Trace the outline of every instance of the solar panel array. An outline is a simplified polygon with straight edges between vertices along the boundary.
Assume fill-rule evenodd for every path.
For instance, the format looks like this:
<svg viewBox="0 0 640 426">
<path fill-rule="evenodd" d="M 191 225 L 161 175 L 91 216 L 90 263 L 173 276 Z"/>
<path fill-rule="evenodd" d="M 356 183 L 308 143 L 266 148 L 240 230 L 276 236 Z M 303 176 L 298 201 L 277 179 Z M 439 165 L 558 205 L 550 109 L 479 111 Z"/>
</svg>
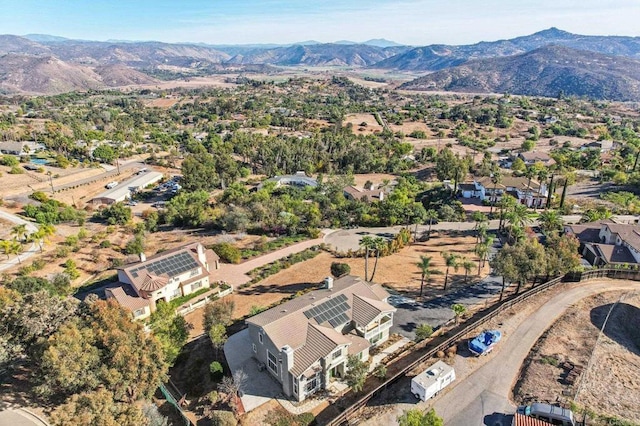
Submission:
<svg viewBox="0 0 640 426">
<path fill-rule="evenodd" d="M 328 321 L 334 328 L 349 321 L 349 317 L 346 313 L 350 307 L 347 302 L 348 299 L 345 295 L 341 294 L 319 305 L 305 311 L 303 312 L 308 319 L 314 318 L 319 325 Z"/>
<path fill-rule="evenodd" d="M 187 271 L 195 269 L 199 267 L 199 265 L 191 255 L 184 252 L 182 252 L 175 255 L 152 262 L 138 267 L 130 271 L 132 275 L 137 278 L 140 271 L 146 269 L 150 274 L 157 275 L 166 274 L 170 277 L 174 277 Z"/>
</svg>

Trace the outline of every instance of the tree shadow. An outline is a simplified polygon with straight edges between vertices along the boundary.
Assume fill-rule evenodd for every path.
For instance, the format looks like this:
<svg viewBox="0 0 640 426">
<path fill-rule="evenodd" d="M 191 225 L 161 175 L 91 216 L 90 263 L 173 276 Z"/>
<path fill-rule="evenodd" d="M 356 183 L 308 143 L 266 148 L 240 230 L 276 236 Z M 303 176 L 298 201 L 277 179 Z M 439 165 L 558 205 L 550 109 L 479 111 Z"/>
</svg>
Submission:
<svg viewBox="0 0 640 426">
<path fill-rule="evenodd" d="M 506 415 L 508 414 L 494 412 L 494 413 L 484 416 L 483 421 L 483 425 L 488 426 L 510 426 L 513 421 L 513 415 Z"/>
<path fill-rule="evenodd" d="M 636 355 L 640 355 L 640 328 L 637 326 L 640 321 L 640 308 L 626 303 L 619 303 L 613 310 L 604 330 L 605 335 Z M 607 315 L 613 304 L 607 304 L 593 308 L 590 312 L 590 318 L 593 325 L 601 329 Z"/>
</svg>

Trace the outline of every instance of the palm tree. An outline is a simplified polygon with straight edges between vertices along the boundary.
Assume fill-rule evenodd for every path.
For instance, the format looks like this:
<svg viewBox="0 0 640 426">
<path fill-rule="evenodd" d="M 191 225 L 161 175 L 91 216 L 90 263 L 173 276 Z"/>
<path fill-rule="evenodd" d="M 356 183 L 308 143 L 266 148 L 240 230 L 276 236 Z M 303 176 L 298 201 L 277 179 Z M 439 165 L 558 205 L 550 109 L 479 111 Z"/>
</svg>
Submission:
<svg viewBox="0 0 640 426">
<path fill-rule="evenodd" d="M 546 210 L 539 215 L 538 221 L 543 232 L 548 235 L 558 232 L 562 229 L 563 224 L 560 214 L 555 210 Z"/>
<path fill-rule="evenodd" d="M 469 272 L 473 269 L 475 265 L 474 262 L 467 258 L 463 258 L 460 264 L 465 271 L 465 285 L 466 283 L 467 285 Z"/>
<path fill-rule="evenodd" d="M 51 236 L 51 235 L 55 234 L 55 227 L 50 224 L 44 224 L 36 231 L 28 235 L 27 240 L 31 242 L 34 242 L 38 243 L 41 253 L 43 250 L 43 246 L 48 242 L 47 237 Z"/>
<path fill-rule="evenodd" d="M 489 216 L 491 217 L 493 213 L 493 209 L 496 201 L 496 196 L 497 186 L 502 180 L 502 176 L 499 167 L 498 167 L 494 164 L 491 175 L 491 181 L 493 185 L 493 192 L 490 200 L 491 202 L 491 206 Z"/>
<path fill-rule="evenodd" d="M 423 256 L 420 257 L 421 261 L 416 265 L 420 268 L 421 274 L 420 297 L 422 297 L 425 280 L 428 282 L 430 278 L 431 274 L 435 272 L 431 267 L 431 257 Z"/>
<path fill-rule="evenodd" d="M 374 248 L 375 243 L 374 242 L 374 238 L 371 236 L 363 236 L 360 241 L 360 245 L 365 251 L 365 281 L 367 280 L 368 274 L 368 262 L 370 250 Z"/>
<path fill-rule="evenodd" d="M 14 240 L 9 242 L 11 243 L 10 249 L 10 253 L 16 255 L 17 258 L 19 263 L 21 264 L 21 260 L 19 256 L 20 254 L 23 250 L 23 245 L 18 241 Z"/>
<path fill-rule="evenodd" d="M 477 244 L 476 244 L 474 252 L 478 257 L 478 275 L 482 274 L 481 273 L 481 269 L 483 265 L 485 260 L 489 253 L 489 246 L 486 242 L 482 242 Z"/>
<path fill-rule="evenodd" d="M 8 260 L 10 258 L 10 254 L 12 254 L 12 241 L 8 240 L 3 240 L 1 241 L 0 242 L 0 248 L 7 257 Z"/>
<path fill-rule="evenodd" d="M 26 226 L 26 224 L 20 224 L 15 226 L 14 226 L 11 231 L 11 235 L 14 235 L 16 239 L 22 242 L 25 240 L 28 233 Z"/>
<path fill-rule="evenodd" d="M 459 321 L 459 317 L 463 315 L 466 311 L 467 310 L 465 306 L 461 304 L 454 304 L 450 307 L 453 311 L 455 317 L 455 321 L 456 325 L 457 325 Z"/>
<path fill-rule="evenodd" d="M 500 213 L 499 230 L 502 230 L 504 226 L 505 213 L 514 207 L 517 203 L 517 200 L 513 196 L 504 194 L 499 203 Z"/>
<path fill-rule="evenodd" d="M 444 289 L 445 293 L 447 289 L 450 266 L 452 267 L 457 271 L 459 265 L 458 262 L 458 255 L 452 253 L 446 252 L 442 252 L 441 254 L 445 262 L 446 267 Z"/>
<path fill-rule="evenodd" d="M 373 281 L 377 268 L 379 258 L 382 250 L 387 244 L 387 240 L 381 237 L 375 237 L 373 240 L 373 247 L 376 253 L 376 256 L 374 266 L 371 277 L 368 281 Z M 366 281 L 366 276 L 365 279 Z"/>
<path fill-rule="evenodd" d="M 509 238 L 511 239 L 513 236 L 513 232 L 514 228 L 519 228 L 523 229 L 530 221 L 530 215 L 528 210 L 526 206 L 520 203 L 516 203 L 511 210 L 505 216 L 506 221 L 509 223 Z"/>
<path fill-rule="evenodd" d="M 438 215 L 437 211 L 436 211 L 432 209 L 428 209 L 426 213 L 426 217 L 428 221 L 429 225 L 428 232 L 428 239 L 430 239 L 433 221 L 437 219 Z"/>
</svg>

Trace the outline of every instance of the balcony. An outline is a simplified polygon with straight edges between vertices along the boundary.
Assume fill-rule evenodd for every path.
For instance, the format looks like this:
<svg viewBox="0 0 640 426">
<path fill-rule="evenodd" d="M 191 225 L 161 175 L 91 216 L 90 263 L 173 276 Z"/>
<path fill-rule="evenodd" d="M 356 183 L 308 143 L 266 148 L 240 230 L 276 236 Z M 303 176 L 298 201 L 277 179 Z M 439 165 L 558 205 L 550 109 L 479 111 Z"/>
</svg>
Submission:
<svg viewBox="0 0 640 426">
<path fill-rule="evenodd" d="M 374 337 L 378 335 L 378 334 L 391 328 L 392 322 L 392 317 L 385 317 L 378 323 L 376 323 L 365 332 L 364 337 L 365 339 L 369 340 Z"/>
</svg>

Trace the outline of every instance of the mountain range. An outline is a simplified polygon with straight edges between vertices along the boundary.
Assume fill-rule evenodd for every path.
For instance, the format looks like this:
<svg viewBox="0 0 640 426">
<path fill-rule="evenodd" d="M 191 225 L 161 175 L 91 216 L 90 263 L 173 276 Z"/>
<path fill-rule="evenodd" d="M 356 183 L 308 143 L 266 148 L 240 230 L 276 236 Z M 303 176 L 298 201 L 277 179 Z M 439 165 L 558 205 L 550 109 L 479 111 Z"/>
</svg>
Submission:
<svg viewBox="0 0 640 426">
<path fill-rule="evenodd" d="M 51 35 L 31 34 L 26 36 L 0 35 L 0 92 L 50 93 L 134 84 L 154 83 L 158 71 L 176 70 L 205 74 L 232 66 L 236 69 L 253 65 L 284 66 L 374 68 L 427 74 L 412 82 L 406 83 L 402 88 L 525 93 L 555 96 L 561 90 L 567 94 L 622 100 L 640 100 L 637 90 L 638 76 L 635 70 L 640 68 L 640 37 L 604 36 L 584 36 L 552 28 L 534 34 L 511 39 L 457 46 L 447 45 L 433 45 L 418 47 L 403 46 L 382 38 L 361 43 L 342 41 L 326 44 L 310 41 L 289 45 L 239 45 L 177 44 L 157 42 L 113 41 L 104 42 L 68 39 Z"/>
</svg>

